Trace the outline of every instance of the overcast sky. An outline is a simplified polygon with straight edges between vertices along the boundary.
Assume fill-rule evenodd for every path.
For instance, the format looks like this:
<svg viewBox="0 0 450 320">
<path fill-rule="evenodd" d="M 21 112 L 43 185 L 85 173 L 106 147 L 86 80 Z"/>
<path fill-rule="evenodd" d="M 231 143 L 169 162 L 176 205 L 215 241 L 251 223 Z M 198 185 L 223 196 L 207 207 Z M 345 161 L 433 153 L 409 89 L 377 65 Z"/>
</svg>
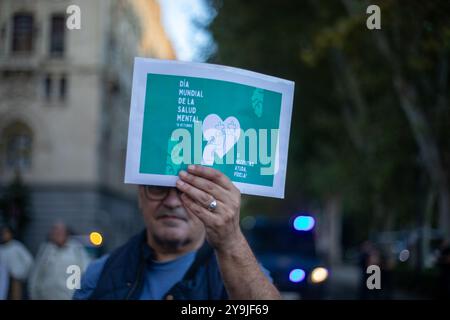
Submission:
<svg viewBox="0 0 450 320">
<path fill-rule="evenodd" d="M 205 57 L 201 49 L 212 41 L 211 36 L 206 32 L 200 28 L 196 27 L 195 22 L 206 23 L 213 18 L 213 13 L 206 4 L 204 0 L 159 0 L 161 6 L 163 23 L 175 49 L 179 60 L 188 61 L 204 61 Z"/>
</svg>

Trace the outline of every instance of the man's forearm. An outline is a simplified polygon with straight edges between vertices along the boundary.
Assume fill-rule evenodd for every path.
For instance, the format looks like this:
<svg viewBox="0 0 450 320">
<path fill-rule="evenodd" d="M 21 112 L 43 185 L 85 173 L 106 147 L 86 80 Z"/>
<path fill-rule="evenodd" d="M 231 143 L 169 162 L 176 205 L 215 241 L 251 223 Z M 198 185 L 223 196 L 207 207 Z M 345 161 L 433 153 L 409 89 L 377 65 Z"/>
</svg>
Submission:
<svg viewBox="0 0 450 320">
<path fill-rule="evenodd" d="M 226 249 L 216 250 L 216 254 L 224 283 L 230 299 L 234 300 L 257 299 L 282 299 L 279 292 L 262 271 L 257 261 L 244 236 L 240 234 L 234 245 Z"/>
</svg>

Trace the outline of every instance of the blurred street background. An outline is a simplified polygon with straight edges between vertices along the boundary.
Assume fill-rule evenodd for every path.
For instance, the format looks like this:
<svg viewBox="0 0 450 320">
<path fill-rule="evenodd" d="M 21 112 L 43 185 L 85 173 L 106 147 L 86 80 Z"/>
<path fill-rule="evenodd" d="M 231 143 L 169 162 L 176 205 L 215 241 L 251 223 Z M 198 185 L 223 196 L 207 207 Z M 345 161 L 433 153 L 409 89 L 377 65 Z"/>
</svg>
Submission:
<svg viewBox="0 0 450 320">
<path fill-rule="evenodd" d="M 42 257 L 52 251 L 46 244 L 71 241 L 75 259 L 89 261 L 111 251 L 144 227 L 137 205 L 136 187 L 123 184 L 134 56 L 214 63 L 247 69 L 295 81 L 295 93 L 291 128 L 285 200 L 243 195 L 241 224 L 259 260 L 267 268 L 286 299 L 430 299 L 450 297 L 450 118 L 449 91 L 450 35 L 450 2 L 446 0 L 411 1 L 307 0 L 249 1 L 227 0 L 0 0 L 0 221 L 3 246 L 13 240 L 24 253 L 24 265 L 45 264 Z M 41 297 L 32 284 L 37 281 L 26 270 L 16 275 L 24 285 L 22 298 Z M 67 7 L 77 5 L 81 13 L 81 29 L 66 28 Z M 381 273 L 381 289 L 368 290 L 369 265 L 379 266 Z M 368 29 L 369 5 L 378 5 L 380 29 Z M 0 264 L 0 299 L 2 290 L 2 268 Z"/>
</svg>

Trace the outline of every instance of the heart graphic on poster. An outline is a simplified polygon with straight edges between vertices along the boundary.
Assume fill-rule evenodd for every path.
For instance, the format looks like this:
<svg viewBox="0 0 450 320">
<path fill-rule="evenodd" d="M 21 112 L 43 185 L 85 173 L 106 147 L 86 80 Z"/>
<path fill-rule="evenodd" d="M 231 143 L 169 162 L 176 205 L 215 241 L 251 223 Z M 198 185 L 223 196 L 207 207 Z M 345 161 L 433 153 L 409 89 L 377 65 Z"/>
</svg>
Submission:
<svg viewBox="0 0 450 320">
<path fill-rule="evenodd" d="M 216 114 L 209 114 L 204 120 L 202 126 L 203 137 L 208 141 L 203 152 L 202 164 L 209 165 L 213 165 L 215 153 L 221 160 L 225 155 L 237 142 L 240 136 L 240 125 L 239 120 L 235 117 L 231 116 L 223 120 Z"/>
</svg>

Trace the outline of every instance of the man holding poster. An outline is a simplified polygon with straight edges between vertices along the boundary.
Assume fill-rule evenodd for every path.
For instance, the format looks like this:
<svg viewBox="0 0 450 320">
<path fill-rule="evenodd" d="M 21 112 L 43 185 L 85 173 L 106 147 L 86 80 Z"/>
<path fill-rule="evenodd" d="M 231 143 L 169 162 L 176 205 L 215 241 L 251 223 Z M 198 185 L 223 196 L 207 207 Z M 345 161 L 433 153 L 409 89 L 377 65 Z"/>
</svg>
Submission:
<svg viewBox="0 0 450 320">
<path fill-rule="evenodd" d="M 136 58 L 135 62 L 128 142 L 125 182 L 139 185 L 139 204 L 147 229 L 110 254 L 94 262 L 83 276 L 81 287 L 74 295 L 75 299 L 280 299 L 280 294 L 271 281 L 267 271 L 259 265 L 239 226 L 241 192 L 283 198 L 293 87 L 292 82 L 243 70 L 218 66 Z"/>
</svg>

